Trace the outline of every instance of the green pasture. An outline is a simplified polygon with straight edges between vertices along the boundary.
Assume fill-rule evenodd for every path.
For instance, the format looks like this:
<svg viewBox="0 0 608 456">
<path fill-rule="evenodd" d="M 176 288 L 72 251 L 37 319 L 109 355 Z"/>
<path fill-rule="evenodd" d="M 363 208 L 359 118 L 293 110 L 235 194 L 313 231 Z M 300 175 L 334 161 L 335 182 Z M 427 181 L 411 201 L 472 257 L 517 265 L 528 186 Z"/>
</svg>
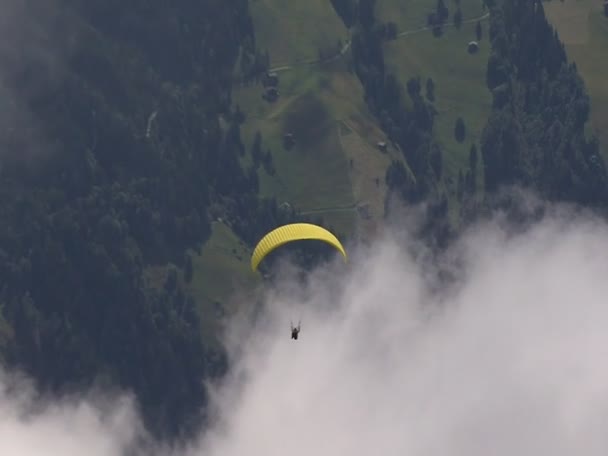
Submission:
<svg viewBox="0 0 608 456">
<path fill-rule="evenodd" d="M 491 109 L 491 94 L 486 86 L 485 77 L 489 51 L 489 41 L 482 39 L 479 44 L 479 52 L 470 55 L 467 50 L 468 42 L 475 39 L 475 23 L 469 23 L 462 26 L 460 30 L 453 28 L 446 28 L 440 38 L 434 37 L 430 31 L 408 36 L 390 43 L 385 47 L 385 57 L 389 70 L 398 76 L 405 88 L 409 77 L 420 77 L 424 93 L 427 79 L 432 78 L 435 85 L 435 100 L 434 105 L 437 112 L 435 127 L 437 135 L 445 150 L 444 161 L 444 171 L 455 177 L 459 169 L 467 167 L 469 150 L 473 143 L 478 144 L 481 133 Z M 454 130 L 457 117 L 463 117 L 466 129 L 466 138 L 461 144 L 455 139 Z"/>
<path fill-rule="evenodd" d="M 217 221 L 212 223 L 212 234 L 200 253 L 193 256 L 193 279 L 187 287 L 198 303 L 203 327 L 203 334 L 215 334 L 218 322 L 224 313 L 233 311 L 229 305 L 229 298 L 239 291 L 253 288 L 259 279 L 259 276 L 250 270 L 250 258 L 251 252 L 226 224 Z"/>
<path fill-rule="evenodd" d="M 236 88 L 234 98 L 247 117 L 242 133 L 245 143 L 251 146 L 256 130 L 262 134 L 264 151 L 268 147 L 272 153 L 277 175 L 271 176 L 260 170 L 260 193 L 264 196 L 274 196 L 281 202 L 285 201 L 305 213 L 313 212 L 319 215 L 330 225 L 340 225 L 347 233 L 352 230 L 356 221 L 355 204 L 366 197 L 360 194 L 361 186 L 354 182 L 349 163 L 353 158 L 351 148 L 344 149 L 340 137 L 340 121 L 349 121 L 367 132 L 375 131 L 368 139 L 383 138 L 364 102 L 362 88 L 356 76 L 349 71 L 348 56 L 330 63 L 295 66 L 292 70 L 280 72 L 280 99 L 270 104 L 261 98 L 263 88 L 259 85 Z M 383 182 L 387 160 L 379 155 L 373 148 L 367 148 L 367 162 L 377 160 L 385 168 L 379 171 L 373 167 L 366 167 L 365 171 L 381 176 Z M 295 138 L 295 146 L 287 150 L 283 143 L 283 136 L 290 132 Z M 351 208 L 347 217 L 343 208 Z"/>
</svg>

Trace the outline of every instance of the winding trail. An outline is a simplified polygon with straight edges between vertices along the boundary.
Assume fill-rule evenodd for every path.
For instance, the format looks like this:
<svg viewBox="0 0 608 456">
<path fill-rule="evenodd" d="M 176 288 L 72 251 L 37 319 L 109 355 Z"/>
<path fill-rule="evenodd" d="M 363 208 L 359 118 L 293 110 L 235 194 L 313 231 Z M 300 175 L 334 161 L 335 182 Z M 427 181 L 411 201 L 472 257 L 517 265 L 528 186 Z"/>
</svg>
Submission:
<svg viewBox="0 0 608 456">
<path fill-rule="evenodd" d="M 326 59 L 314 59 L 291 64 L 284 64 L 272 67 L 267 71 L 271 72 L 281 72 L 288 71 L 298 66 L 313 65 L 335 61 L 345 55 L 351 45 L 351 40 L 348 39 L 338 54 Z M 432 29 L 431 25 L 415 29 L 408 30 L 398 33 L 395 39 L 400 39 L 404 37 L 424 32 Z M 466 24 L 478 21 L 483 21 L 489 18 L 490 14 L 489 12 L 485 13 L 485 14 L 463 21 L 462 24 Z M 441 27 L 453 27 L 454 23 L 446 23 Z"/>
</svg>

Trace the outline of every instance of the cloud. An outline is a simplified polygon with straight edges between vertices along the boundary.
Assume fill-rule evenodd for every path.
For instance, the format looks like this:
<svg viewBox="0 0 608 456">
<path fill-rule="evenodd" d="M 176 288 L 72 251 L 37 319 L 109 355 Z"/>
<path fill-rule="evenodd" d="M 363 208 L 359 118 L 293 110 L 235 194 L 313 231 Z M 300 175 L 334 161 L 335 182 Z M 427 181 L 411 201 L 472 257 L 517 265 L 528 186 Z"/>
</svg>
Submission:
<svg viewBox="0 0 608 456">
<path fill-rule="evenodd" d="M 515 234 L 498 223 L 486 223 L 467 232 L 452 250 L 440 258 L 420 255 L 424 250 L 389 236 L 356 253 L 347 267 L 339 261 L 313 273 L 306 285 L 287 284 L 266 294 L 264 310 L 255 325 L 235 317 L 226 338 L 233 364 L 228 378 L 212 388 L 213 424 L 190 448 L 171 451 L 171 456 L 276 456 L 395 455 L 434 456 L 608 454 L 608 308 L 608 226 L 595 220 L 557 212 L 523 233 Z M 22 416 L 24 400 L 0 393 L 0 453 L 24 455 L 86 454 L 119 455 L 138 438 L 138 421 L 128 401 L 108 400 L 100 412 L 96 402 L 76 401 L 46 407 L 26 420 Z M 444 268 L 457 269 L 457 279 L 440 292 L 429 286 Z M 299 341 L 289 339 L 289 322 L 301 318 L 303 329 Z"/>
<path fill-rule="evenodd" d="M 25 377 L 0 371 L 0 454 L 10 456 L 78 456 L 84 454 L 95 456 L 118 456 L 134 446 L 143 433 L 130 396 L 114 397 L 107 394 L 99 394 L 80 397 L 71 397 L 60 400 L 50 401 L 37 393 Z"/>
<path fill-rule="evenodd" d="M 608 229 L 598 222 L 581 219 L 575 221 L 558 214 L 517 236 L 492 223 L 475 228 L 446 256 L 460 258 L 460 280 L 438 295 L 427 288 L 429 265 L 404 254 L 404 247 L 388 238 L 374 245 L 348 274 L 323 271 L 301 292 L 276 293 L 270 299 L 265 325 L 240 342 L 244 347 L 232 376 L 215 394 L 218 421 L 193 454 L 220 455 L 369 455 L 538 455 L 607 454 L 608 442 L 604 429 L 608 423 L 608 282 Z M 289 319 L 303 318 L 302 338 L 296 342 L 289 340 Z M 341 283 L 339 293 L 330 286 L 333 276 Z M 435 259 L 434 270 L 443 262 Z"/>
<path fill-rule="evenodd" d="M 29 2 L 21 0 L 0 0 L 1 13 L 0 18 L 0 99 L 2 103 L 2 109 L 0 113 L 0 159 L 7 155 L 20 160 L 47 156 L 52 149 L 53 143 L 52 137 L 47 130 L 40 113 L 49 106 L 49 94 L 56 93 L 62 82 L 66 79 L 68 72 L 68 59 L 76 44 L 76 26 L 68 17 L 70 13 L 55 0 L 49 0 L 42 2 Z M 50 109 L 57 110 L 56 106 Z"/>
</svg>

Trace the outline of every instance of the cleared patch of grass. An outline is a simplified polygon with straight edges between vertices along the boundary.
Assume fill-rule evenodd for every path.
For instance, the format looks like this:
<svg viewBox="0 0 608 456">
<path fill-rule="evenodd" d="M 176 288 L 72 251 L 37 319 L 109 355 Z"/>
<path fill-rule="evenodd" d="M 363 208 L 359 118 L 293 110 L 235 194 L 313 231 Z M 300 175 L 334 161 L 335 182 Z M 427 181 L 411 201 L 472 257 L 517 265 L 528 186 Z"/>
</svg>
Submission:
<svg viewBox="0 0 608 456">
<path fill-rule="evenodd" d="M 217 301 L 222 302 L 234 291 L 243 285 L 250 285 L 256 282 L 258 276 L 250 270 L 250 258 L 251 252 L 229 227 L 221 222 L 212 222 L 212 235 L 203 248 L 201 254 L 193 257 L 193 279 L 189 287 L 195 297 L 212 302 Z"/>
<path fill-rule="evenodd" d="M 251 251 L 236 235 L 230 227 L 216 220 L 212 225 L 212 234 L 200 252 L 190 251 L 193 261 L 193 275 L 192 280 L 188 285 L 184 282 L 183 271 L 178 270 L 178 283 L 195 298 L 201 320 L 201 332 L 206 343 L 213 344 L 219 343 L 217 337 L 222 324 L 223 317 L 237 310 L 232 299 L 237 293 L 252 290 L 262 277 L 250 270 L 250 261 Z M 169 268 L 165 266 L 152 266 L 145 269 L 144 276 L 147 286 L 156 289 L 162 289 L 166 281 Z M 2 323 L 0 319 L 0 345 L 2 341 Z"/>
<path fill-rule="evenodd" d="M 343 120 L 339 130 L 341 144 L 345 154 L 349 160 L 349 169 L 353 186 L 353 192 L 357 201 L 358 213 L 363 236 L 372 235 L 378 228 L 377 223 L 384 215 L 384 201 L 387 190 L 385 179 L 386 170 L 393 159 L 405 162 L 401 153 L 390 145 L 385 153 L 376 148 L 379 141 L 387 141 L 383 132 L 375 125 L 362 118 L 354 116 L 348 119 Z"/>
<path fill-rule="evenodd" d="M 328 0 L 310 0 L 304 1 L 282 0 L 250 0 L 250 10 L 254 21 L 256 38 L 258 48 L 269 51 L 271 61 L 273 66 L 289 64 L 318 58 L 319 49 L 332 49 L 336 47 L 338 40 L 346 41 L 349 32 L 336 14 Z"/>
<path fill-rule="evenodd" d="M 295 101 L 285 120 L 280 132 L 293 131 L 296 139 L 295 147 L 276 156 L 275 162 L 277 171 L 285 185 L 285 196 L 289 197 L 291 203 L 303 211 L 315 209 L 350 205 L 354 203 L 350 180 L 348 174 L 348 164 L 341 150 L 335 125 L 329 116 L 324 115 L 315 105 L 322 104 L 313 94 L 309 93 Z M 294 118 L 289 117 L 289 113 L 301 119 L 293 123 Z M 310 130 L 307 125 L 313 124 L 314 128 Z M 315 122 L 315 114 L 321 115 Z"/>
<path fill-rule="evenodd" d="M 230 313 L 235 310 L 229 307 L 229 298 L 235 293 L 241 290 L 253 288 L 259 279 L 259 276 L 250 270 L 250 258 L 251 252 L 239 239 L 228 226 L 220 222 L 213 222 L 211 236 L 204 246 L 200 254 L 193 256 L 193 278 L 187 289 L 191 292 L 199 306 L 203 334 L 216 335 L 220 319 L 224 312 Z"/>
<path fill-rule="evenodd" d="M 278 197 L 279 202 L 286 201 L 305 212 L 316 211 L 329 225 L 350 225 L 349 233 L 357 222 L 357 213 L 354 209 L 356 200 L 363 199 L 360 195 L 355 195 L 355 184 L 349 169 L 350 151 L 343 149 L 339 135 L 339 122 L 343 119 L 351 121 L 356 129 L 361 129 L 363 135 L 374 132 L 370 139 L 383 137 L 365 104 L 361 85 L 355 75 L 351 74 L 345 61 L 335 61 L 330 63 L 313 66 L 304 66 L 280 73 L 280 87 L 281 97 L 275 104 L 268 104 L 261 99 L 261 88 L 257 86 L 237 89 L 235 100 L 248 116 L 242 131 L 246 144 L 250 145 L 256 130 L 262 132 L 264 147 L 272 150 L 277 176 L 271 177 L 260 171 L 262 195 Z M 386 162 L 376 151 L 370 149 L 370 163 L 377 159 L 383 169 L 372 173 L 380 175 L 383 184 Z M 296 144 L 290 151 L 284 148 L 282 139 L 284 133 L 293 133 Z M 344 208 L 351 208 L 352 214 L 345 218 L 350 220 L 345 224 Z"/>
<path fill-rule="evenodd" d="M 272 151 L 276 175 L 272 177 L 261 171 L 260 192 L 262 196 L 274 196 L 281 202 L 285 201 L 303 211 L 327 207 L 353 205 L 353 198 L 346 160 L 341 150 L 333 120 L 320 97 L 311 92 L 307 92 L 293 99 L 280 115 L 267 119 L 258 120 L 247 126 L 245 135 L 251 142 L 256 129 L 262 133 L 264 147 Z M 282 139 L 284 133 L 292 132 L 297 143 L 289 150 L 284 147 Z"/>
<path fill-rule="evenodd" d="M 584 81 L 591 99 L 591 123 L 593 131 L 598 135 L 602 146 L 605 158 L 608 158 L 608 83 L 608 60 L 605 53 L 608 48 L 608 19 L 604 16 L 602 2 L 589 0 L 567 1 L 562 2 L 554 0 L 543 4 L 548 19 L 557 30 L 560 37 L 564 42 L 569 59 L 574 61 Z M 570 17 L 579 18 L 575 21 L 571 21 Z M 584 42 L 581 37 L 585 38 Z"/>
<path fill-rule="evenodd" d="M 543 5 L 547 19 L 558 29 L 560 39 L 565 45 L 576 44 L 584 44 L 588 43 L 590 34 L 589 16 L 594 4 L 599 6 L 601 2 L 595 1 L 580 0 L 574 1 L 562 1 L 557 0 L 544 2 Z"/>
<path fill-rule="evenodd" d="M 480 135 L 491 109 L 491 95 L 486 86 L 485 76 L 487 62 L 490 50 L 488 40 L 481 39 L 478 53 L 470 55 L 467 50 L 467 42 L 476 39 L 475 30 L 475 22 L 463 24 L 459 30 L 452 27 L 446 28 L 440 38 L 434 37 L 430 31 L 408 36 L 390 43 L 385 48 L 385 59 L 391 72 L 399 77 L 405 88 L 408 78 L 419 76 L 424 93 L 427 78 L 432 78 L 435 84 L 435 100 L 434 105 L 438 112 L 435 121 L 435 129 L 437 137 L 444 146 L 444 173 L 457 177 L 458 170 L 467 166 L 471 144 L 479 142 Z M 466 129 L 466 138 L 461 144 L 455 139 L 454 130 L 457 117 L 463 117 Z M 463 9 L 466 4 L 463 0 Z"/>
</svg>

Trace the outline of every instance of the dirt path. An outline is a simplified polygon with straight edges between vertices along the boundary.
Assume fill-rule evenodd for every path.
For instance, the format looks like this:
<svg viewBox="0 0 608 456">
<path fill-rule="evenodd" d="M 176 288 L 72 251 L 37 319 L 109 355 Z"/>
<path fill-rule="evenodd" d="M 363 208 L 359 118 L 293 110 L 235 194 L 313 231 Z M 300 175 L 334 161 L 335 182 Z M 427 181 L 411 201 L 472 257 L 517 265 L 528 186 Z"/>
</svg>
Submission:
<svg viewBox="0 0 608 456">
<path fill-rule="evenodd" d="M 272 67 L 267 71 L 271 72 L 281 72 L 290 70 L 297 66 L 313 65 L 335 61 L 345 55 L 351 45 L 351 40 L 349 39 L 343 46 L 339 53 L 332 57 L 327 59 L 317 59 L 290 64 L 283 64 Z M 431 30 L 431 26 L 426 26 L 420 28 L 407 30 L 397 34 L 396 40 L 398 39 Z M 463 21 L 462 23 L 466 24 L 478 21 L 482 21 L 488 19 L 490 14 L 488 13 Z M 445 27 L 453 27 L 453 23 L 447 23 L 442 26 Z"/>
</svg>

